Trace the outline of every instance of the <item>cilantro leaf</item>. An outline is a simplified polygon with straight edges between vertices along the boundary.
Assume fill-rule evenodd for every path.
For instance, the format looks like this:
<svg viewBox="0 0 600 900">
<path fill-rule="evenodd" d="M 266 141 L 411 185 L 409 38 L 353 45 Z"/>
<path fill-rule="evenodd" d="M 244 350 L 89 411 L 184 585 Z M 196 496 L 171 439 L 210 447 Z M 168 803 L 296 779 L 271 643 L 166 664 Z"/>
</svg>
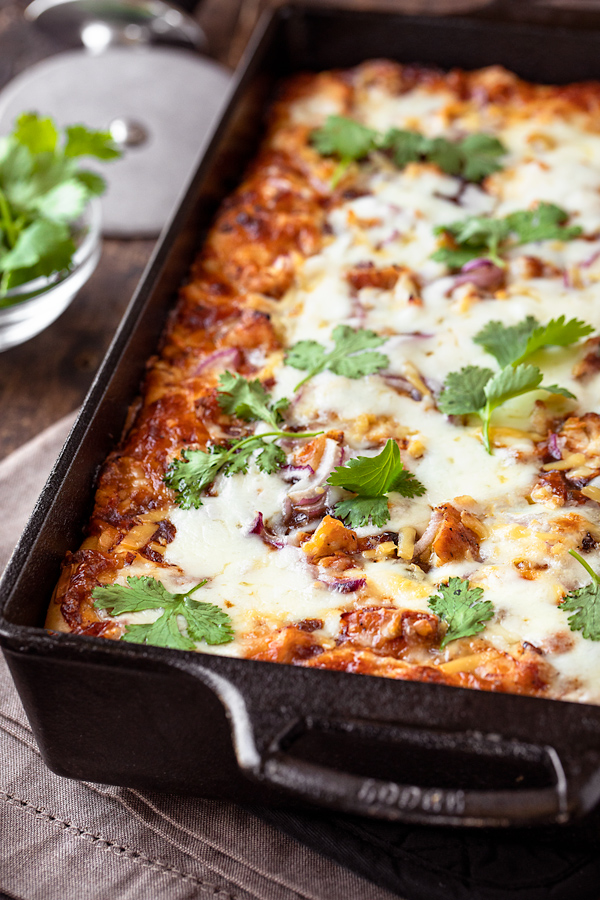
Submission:
<svg viewBox="0 0 600 900">
<path fill-rule="evenodd" d="M 308 374 L 295 386 L 294 391 L 298 390 L 302 385 L 317 374 L 328 369 L 336 374 L 355 379 L 369 374 L 373 374 L 389 365 L 389 358 L 381 353 L 365 352 L 382 345 L 386 339 L 365 328 L 353 329 L 346 325 L 338 325 L 333 331 L 334 348 L 328 352 L 316 341 L 302 341 L 294 345 L 287 353 L 285 359 L 286 364 L 301 370 L 308 370 Z"/>
<path fill-rule="evenodd" d="M 434 228 L 434 234 L 446 234 L 454 239 L 455 247 L 441 247 L 432 254 L 431 258 L 454 268 L 461 266 L 470 259 L 484 257 L 489 259 L 501 266 L 505 265 L 499 253 L 524 243 L 552 239 L 569 240 L 579 236 L 583 230 L 578 226 L 565 227 L 563 223 L 568 219 L 568 213 L 556 205 L 542 202 L 533 210 L 517 211 L 501 219 L 495 219 L 488 216 L 471 216 L 456 222 Z"/>
<path fill-rule="evenodd" d="M 382 147 L 392 151 L 392 157 L 395 163 L 399 168 L 403 168 L 411 162 L 419 160 L 424 152 L 424 140 L 423 135 L 416 131 L 392 128 L 386 134 L 383 140 Z"/>
<path fill-rule="evenodd" d="M 492 173 L 501 169 L 498 158 L 507 152 L 506 147 L 495 137 L 482 133 L 472 133 L 461 141 L 458 148 L 463 158 L 462 176 L 468 181 L 478 182 Z"/>
<path fill-rule="evenodd" d="M 508 401 L 531 391 L 538 389 L 545 390 L 551 393 L 573 398 L 572 394 L 566 389 L 554 385 L 546 387 L 541 384 L 543 376 L 538 368 L 530 365 L 520 364 L 514 368 L 508 367 L 495 374 L 485 385 L 486 404 L 480 412 L 483 423 L 483 434 L 484 444 L 489 454 L 491 452 L 489 434 L 491 416 L 496 409 Z"/>
<path fill-rule="evenodd" d="M 492 370 L 485 368 L 473 366 L 467 366 L 457 372 L 449 373 L 437 402 L 438 408 L 447 415 L 463 415 L 477 412 L 485 406 L 486 401 L 485 386 L 493 376 Z"/>
<path fill-rule="evenodd" d="M 424 492 L 423 486 L 408 472 L 403 467 L 398 446 L 394 440 L 388 439 L 384 448 L 376 457 L 360 457 L 350 460 L 346 465 L 336 467 L 327 480 L 328 484 L 341 487 L 367 497 L 374 497 L 381 496 L 391 490 L 403 490 L 399 486 L 412 478 L 414 482 L 415 492 L 410 492 L 404 496 L 415 496 Z"/>
<path fill-rule="evenodd" d="M 52 271 L 59 270 L 65 267 L 65 249 L 68 257 L 74 248 L 67 228 L 62 224 L 42 219 L 39 219 L 20 232 L 13 248 L 0 255 L 0 271 L 6 272 L 35 266 L 43 260 L 50 262 Z"/>
<path fill-rule="evenodd" d="M 120 639 L 126 642 L 150 645 L 189 651 L 195 649 L 195 644 L 180 631 L 177 617 L 168 609 L 152 623 L 128 625 Z"/>
<path fill-rule="evenodd" d="M 258 380 L 249 381 L 239 374 L 227 371 L 220 377 L 218 393 L 218 402 L 222 409 L 229 415 L 235 415 L 247 421 L 259 419 L 265 421 L 274 428 L 278 428 L 278 422 L 282 419 L 281 410 L 287 408 L 289 400 L 282 398 L 273 405 L 270 396 Z"/>
<path fill-rule="evenodd" d="M 332 181 L 334 187 L 350 162 L 363 159 L 376 149 L 389 150 L 396 165 L 402 169 L 411 162 L 423 160 L 435 163 L 444 172 L 451 175 L 459 175 L 469 181 L 478 181 L 501 168 L 497 158 L 506 153 L 506 148 L 497 138 L 481 133 L 474 133 L 458 142 L 441 137 L 429 138 L 415 130 L 391 128 L 384 135 L 349 118 L 332 114 L 321 128 L 314 130 L 311 135 L 311 142 L 317 151 L 323 155 L 336 155 L 341 161 Z"/>
<path fill-rule="evenodd" d="M 13 184 L 25 183 L 31 176 L 34 164 L 32 155 L 26 147 L 15 140 L 14 136 L 6 136 L 0 139 L 0 184 L 5 191 Z"/>
<path fill-rule="evenodd" d="M 448 234 L 452 236 L 458 246 L 454 251 L 459 250 L 463 255 L 470 254 L 469 259 L 485 257 L 500 265 L 504 264 L 499 255 L 500 244 L 507 238 L 510 232 L 510 227 L 505 219 L 494 219 L 488 216 L 472 216 L 447 225 L 438 226 L 434 230 L 435 234 Z M 433 254 L 432 258 L 438 261 L 447 261 L 447 258 L 442 259 L 442 252 L 448 248 L 443 248 Z"/>
<path fill-rule="evenodd" d="M 195 641 L 205 640 L 207 644 L 214 645 L 226 643 L 232 640 L 234 636 L 230 616 L 216 605 L 203 602 L 201 603 L 192 599 L 186 599 L 184 603 L 184 611 L 180 613 L 186 618 L 188 634 Z"/>
<path fill-rule="evenodd" d="M 484 391 L 488 405 L 493 409 L 511 399 L 538 388 L 542 381 L 543 376 L 539 368 L 530 365 L 522 364 L 515 368 L 509 367 L 503 369 L 496 373 L 485 385 Z"/>
<path fill-rule="evenodd" d="M 259 470 L 268 474 L 271 474 L 286 464 L 286 457 L 284 451 L 275 441 L 269 443 L 265 443 L 263 448 L 256 458 L 256 462 Z"/>
<path fill-rule="evenodd" d="M 486 248 L 482 247 L 475 249 L 470 249 L 466 248 L 458 249 L 450 247 L 440 247 L 432 254 L 430 258 L 447 266 L 452 269 L 460 269 L 467 263 L 475 258 L 485 255 Z"/>
<path fill-rule="evenodd" d="M 29 150 L 31 154 L 53 153 L 56 147 L 58 136 L 58 131 L 50 118 L 41 118 L 35 113 L 23 113 L 18 119 L 13 133 L 15 139 Z"/>
<path fill-rule="evenodd" d="M 427 160 L 439 166 L 442 171 L 450 175 L 458 175 L 462 174 L 463 166 L 463 160 L 460 148 L 456 143 L 451 142 L 444 138 L 440 137 L 432 139 L 428 139 L 423 143 L 424 155 Z"/>
<path fill-rule="evenodd" d="M 527 316 L 523 321 L 511 326 L 506 326 L 499 320 L 490 321 L 474 336 L 473 341 L 483 347 L 485 351 L 495 357 L 501 367 L 512 365 L 513 361 L 522 360 L 531 336 L 538 326 L 537 320 L 532 316 Z"/>
<path fill-rule="evenodd" d="M 256 449 L 265 445 L 265 442 L 259 437 L 257 437 L 246 443 L 239 442 L 239 445 L 234 444 L 228 452 L 229 456 L 223 467 L 223 474 L 229 477 L 236 474 L 241 473 L 245 474 L 248 470 L 251 458 Z"/>
<path fill-rule="evenodd" d="M 390 518 L 387 496 L 375 497 L 365 497 L 357 496 L 352 499 L 338 502 L 335 507 L 335 515 L 342 520 L 347 521 L 351 528 L 356 528 L 368 525 L 370 520 L 374 527 L 382 527 Z"/>
<path fill-rule="evenodd" d="M 118 159 L 122 153 L 115 143 L 110 132 L 91 130 L 82 125 L 67 126 L 66 133 L 67 138 L 64 152 L 66 157 L 92 156 L 104 160 Z"/>
<path fill-rule="evenodd" d="M 115 158 L 121 154 L 105 132 L 90 131 L 82 126 L 68 127 L 62 137 L 52 120 L 33 113 L 24 113 L 17 121 L 11 134 L 0 140 L 0 301 L 0 306 L 9 306 L 13 301 L 5 297 L 11 287 L 28 282 L 42 275 L 62 274 L 71 268 L 79 233 L 72 224 L 78 219 L 91 197 L 102 193 L 106 184 L 96 173 L 80 170 L 76 157 L 84 153 L 106 159 Z"/>
<path fill-rule="evenodd" d="M 585 639 L 596 641 L 600 641 L 600 579 L 586 561 L 575 550 L 569 550 L 570 554 L 585 568 L 592 578 L 592 583 L 572 591 L 568 593 L 560 603 L 559 608 L 572 614 L 568 619 L 569 628 L 573 631 L 580 631 Z"/>
<path fill-rule="evenodd" d="M 334 115 L 330 115 L 323 126 L 313 131 L 311 135 L 311 142 L 317 151 L 323 155 L 336 155 L 342 159 L 351 161 L 363 158 L 378 145 L 379 137 L 377 132 L 350 118 Z"/>
<path fill-rule="evenodd" d="M 544 326 L 540 325 L 533 316 L 528 316 L 520 322 L 511 326 L 505 326 L 500 320 L 489 321 L 480 332 L 472 339 L 479 344 L 489 353 L 495 357 L 501 366 L 516 366 L 522 363 L 529 357 L 543 348 L 553 346 L 566 346 L 575 343 L 592 332 L 594 327 L 575 318 L 566 321 L 564 314 L 557 319 L 553 319 Z"/>
<path fill-rule="evenodd" d="M 246 472 L 252 456 L 257 451 L 261 451 L 256 461 L 260 470 L 270 474 L 286 463 L 285 452 L 279 446 L 264 439 L 268 437 L 282 438 L 291 440 L 314 437 L 323 432 L 302 433 L 298 432 L 284 432 L 279 430 L 260 434 L 253 435 L 233 442 L 229 448 L 222 446 L 211 446 L 208 451 L 192 449 L 183 449 L 180 457 L 172 460 L 163 478 L 164 483 L 175 492 L 177 504 L 183 509 L 198 508 L 202 505 L 201 493 L 211 485 L 219 474 L 227 476 Z"/>
<path fill-rule="evenodd" d="M 89 194 L 99 196 L 106 190 L 106 180 L 96 173 L 88 170 L 80 170 L 75 172 L 73 177 L 82 183 L 86 188 Z"/>
<path fill-rule="evenodd" d="M 554 385 L 540 385 L 539 389 L 546 391 L 549 393 L 562 396 L 568 399 L 576 399 L 575 395 L 567 389 L 557 385 L 553 384 Z"/>
<path fill-rule="evenodd" d="M 444 649 L 448 643 L 459 638 L 474 636 L 484 630 L 486 622 L 494 616 L 494 608 L 491 601 L 482 601 L 483 591 L 480 587 L 470 588 L 468 579 L 457 577 L 451 577 L 447 584 L 439 584 L 437 592 L 429 597 L 428 604 L 432 612 L 447 623 L 448 627 L 439 649 Z"/>
<path fill-rule="evenodd" d="M 228 452 L 225 447 L 215 446 L 207 451 L 186 449 L 182 450 L 180 459 L 173 459 L 163 478 L 164 483 L 176 492 L 178 505 L 183 509 L 199 508 L 202 504 L 200 495 L 204 489 L 210 485 L 228 460 Z"/>
<path fill-rule="evenodd" d="M 92 595 L 95 601 L 95 608 L 110 609 L 113 616 L 162 607 L 171 602 L 172 596 L 161 582 L 153 578 L 142 576 L 127 576 L 128 588 L 115 584 L 94 588 Z"/>
<path fill-rule="evenodd" d="M 568 240 L 577 237 L 582 233 L 582 229 L 578 226 L 563 227 L 563 223 L 568 219 L 568 213 L 554 204 L 542 202 L 534 209 L 514 212 L 505 218 L 511 231 L 517 235 L 520 244 L 552 239 Z"/>
<path fill-rule="evenodd" d="M 310 138 L 313 145 L 320 154 L 337 156 L 341 161 L 333 176 L 331 186 L 335 187 L 351 162 L 364 158 L 377 147 L 380 139 L 377 132 L 352 119 L 342 116 L 330 115 L 323 126 L 313 131 Z"/>
<path fill-rule="evenodd" d="M 192 594 L 207 583 L 206 579 L 184 594 L 172 594 L 156 579 L 145 576 L 128 576 L 127 587 L 117 584 L 96 587 L 92 592 L 95 608 L 110 610 L 112 615 L 162 608 L 164 612 L 152 623 L 126 626 L 126 630 L 121 639 L 129 642 L 150 644 L 184 650 L 194 650 L 196 642 L 204 640 L 209 644 L 219 644 L 231 641 L 234 635 L 229 616 L 216 605 L 194 599 Z M 179 628 L 178 615 L 185 620 L 188 636 L 184 635 Z"/>
<path fill-rule="evenodd" d="M 510 400 L 534 390 L 543 390 L 573 399 L 571 392 L 556 385 L 542 385 L 543 376 L 539 368 L 530 365 L 520 364 L 513 366 L 509 365 L 494 374 L 490 369 L 472 366 L 465 367 L 459 371 L 449 373 L 437 402 L 440 411 L 449 415 L 463 415 L 475 413 L 482 419 L 482 432 L 484 445 L 487 452 L 491 453 L 489 430 L 492 416 L 496 409 Z"/>
<path fill-rule="evenodd" d="M 425 487 L 413 474 L 404 469 L 397 443 L 389 438 L 381 453 L 374 457 L 359 457 L 351 460 L 344 466 L 335 467 L 326 483 L 333 486 L 339 486 L 357 495 L 355 499 L 340 501 L 334 509 L 341 519 L 348 518 L 354 528 L 368 524 L 370 518 L 375 526 L 379 527 L 389 520 L 390 516 L 387 504 L 387 495 L 390 491 L 397 492 L 406 497 L 421 496 L 425 491 Z"/>
<path fill-rule="evenodd" d="M 521 356 L 512 362 L 513 366 L 518 364 L 542 348 L 553 346 L 567 346 L 577 342 L 594 331 L 593 327 L 576 318 L 565 321 L 565 316 L 561 315 L 558 319 L 553 319 L 544 326 L 537 327 L 531 333 Z"/>
<path fill-rule="evenodd" d="M 290 366 L 299 369 L 309 370 L 312 375 L 324 370 L 327 364 L 327 354 L 325 348 L 315 340 L 302 340 L 291 347 L 287 352 L 285 358 L 285 363 Z"/>
<path fill-rule="evenodd" d="M 89 192 L 85 185 L 77 179 L 74 178 L 63 182 L 50 190 L 36 200 L 35 207 L 44 218 L 52 221 L 65 222 L 73 221 L 82 213 L 89 199 Z"/>
</svg>

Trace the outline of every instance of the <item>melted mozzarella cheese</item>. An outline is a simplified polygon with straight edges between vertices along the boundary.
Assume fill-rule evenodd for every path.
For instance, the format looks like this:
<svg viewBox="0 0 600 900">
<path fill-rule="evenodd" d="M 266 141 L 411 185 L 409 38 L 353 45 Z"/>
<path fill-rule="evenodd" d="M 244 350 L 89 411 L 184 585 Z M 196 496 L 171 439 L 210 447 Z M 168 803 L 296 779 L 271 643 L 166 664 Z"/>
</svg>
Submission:
<svg viewBox="0 0 600 900">
<path fill-rule="evenodd" d="M 388 435 L 418 444 L 419 452 L 403 454 L 404 463 L 427 488 L 424 496 L 410 500 L 391 494 L 389 531 L 411 526 L 419 536 L 425 530 L 433 508 L 456 498 L 473 498 L 484 517 L 487 536 L 481 541 L 481 558 L 422 569 L 398 559 L 364 562 L 368 599 L 427 612 L 429 595 L 451 575 L 460 575 L 483 587 L 496 612 L 482 636 L 507 653 L 525 641 L 540 649 L 556 671 L 555 696 L 600 703 L 600 645 L 568 630 L 567 615 L 557 606 L 565 592 L 588 582 L 586 573 L 567 553 L 587 526 L 595 536 L 600 532 L 599 506 L 592 502 L 577 510 L 579 525 L 561 535 L 563 509 L 531 502 L 530 495 L 540 464 L 534 459 L 530 417 L 536 400 L 542 400 L 557 417 L 598 410 L 598 380 L 576 381 L 571 373 L 581 348 L 550 349 L 531 361 L 543 367 L 545 383 L 558 383 L 576 394 L 575 402 L 540 391 L 511 401 L 495 413 L 492 426 L 515 431 L 491 456 L 484 451 L 478 422 L 454 423 L 437 411 L 434 400 L 448 373 L 472 364 L 496 369 L 496 362 L 472 339 L 491 319 L 514 325 L 530 314 L 543 323 L 564 314 L 600 326 L 600 244 L 597 240 L 545 241 L 514 249 L 508 255 L 507 288 L 483 299 L 474 296 L 430 256 L 439 244 L 433 228 L 474 215 L 505 215 L 541 200 L 559 204 L 591 235 L 600 231 L 600 138 L 577 123 L 543 117 L 498 123 L 498 115 L 484 108 L 454 118 L 451 135 L 481 129 L 494 130 L 508 149 L 505 167 L 482 185 L 467 185 L 426 165 L 412 164 L 400 172 L 383 159 L 371 164 L 364 195 L 341 203 L 328 214 L 328 238 L 321 252 L 299 264 L 295 282 L 272 315 L 275 326 L 287 346 L 306 339 L 329 345 L 336 324 L 370 328 L 388 339 L 380 349 L 390 357 L 387 372 L 354 380 L 323 371 L 302 387 L 292 406 L 293 421 L 302 427 L 343 429 L 351 453 L 373 456 Z M 275 629 L 305 619 L 323 619 L 325 637 L 336 638 L 342 613 L 358 602 L 354 594 L 338 594 L 317 581 L 303 553 L 292 541 L 277 551 L 250 532 L 258 511 L 275 522 L 281 514 L 289 486 L 277 475 L 262 475 L 251 465 L 248 475 L 217 479 L 215 496 L 207 496 L 199 510 L 174 509 L 170 517 L 178 532 L 164 555 L 180 580 L 210 579 L 201 597 L 227 609 L 237 634 L 233 644 L 201 650 L 230 654 L 244 653 L 244 635 L 262 625 Z M 374 128 L 416 128 L 429 135 L 448 134 L 444 110 L 452 96 L 420 87 L 395 97 L 378 88 L 366 91 L 355 117 Z M 421 287 L 416 302 L 400 281 L 389 291 L 373 287 L 352 290 L 346 275 L 357 263 L 410 268 Z M 298 99 L 292 111 L 292 121 L 315 126 L 343 108 L 333 95 Z M 531 255 L 577 275 L 577 290 L 569 274 L 525 279 L 519 275 L 518 256 Z M 305 373 L 280 363 L 271 368 L 273 398 L 290 397 Z M 398 392 L 390 376 L 406 376 L 416 371 L 427 389 L 419 400 Z M 536 568 L 530 579 L 522 576 L 520 560 Z M 590 554 L 591 565 L 600 566 L 600 553 Z M 381 530 L 371 527 L 357 530 L 361 536 Z"/>
<path fill-rule="evenodd" d="M 264 543 L 258 535 L 251 533 L 258 511 L 266 518 L 274 517 L 280 510 L 286 488 L 279 477 L 263 475 L 253 466 L 247 476 L 239 475 L 218 479 L 218 496 L 204 498 L 201 508 L 189 510 L 173 509 L 171 519 L 177 530 L 175 540 L 168 546 L 164 561 L 179 568 L 194 584 L 206 577 L 210 581 L 197 598 L 223 607 L 231 618 L 236 636 L 233 643 L 212 647 L 202 644 L 202 651 L 233 655 L 243 653 L 243 635 L 261 625 L 267 625 L 274 629 L 300 620 L 319 618 L 324 621 L 325 634 L 338 632 L 340 611 L 348 604 L 338 604 L 341 595 L 328 590 L 324 584 L 314 579 L 301 549 L 293 546 L 276 549 Z"/>
</svg>

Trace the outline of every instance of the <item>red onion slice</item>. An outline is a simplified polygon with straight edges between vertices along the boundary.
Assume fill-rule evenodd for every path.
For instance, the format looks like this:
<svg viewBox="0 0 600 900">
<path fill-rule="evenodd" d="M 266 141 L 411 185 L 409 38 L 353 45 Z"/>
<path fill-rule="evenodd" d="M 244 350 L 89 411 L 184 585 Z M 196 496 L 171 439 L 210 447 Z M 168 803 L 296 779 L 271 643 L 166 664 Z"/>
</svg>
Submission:
<svg viewBox="0 0 600 900">
<path fill-rule="evenodd" d="M 600 257 L 600 248 L 590 257 L 584 261 L 579 263 L 580 268 L 587 268 L 593 265 Z"/>
<path fill-rule="evenodd" d="M 559 441 L 558 435 L 555 433 L 549 433 L 547 444 L 548 448 L 548 452 L 551 458 L 555 460 L 560 460 L 562 457 L 562 452 Z"/>
<path fill-rule="evenodd" d="M 454 279 L 454 288 L 466 283 L 472 283 L 475 287 L 485 290 L 491 291 L 496 290 L 502 286 L 504 282 L 505 276 L 504 270 L 487 258 L 478 258 L 469 261 L 461 268 L 461 274 Z"/>
<path fill-rule="evenodd" d="M 255 534 L 259 536 L 263 542 L 269 546 L 279 549 L 283 548 L 287 544 L 284 538 L 276 536 L 266 528 L 264 521 L 262 512 L 258 512 L 248 534 Z"/>
<path fill-rule="evenodd" d="M 288 495 L 293 504 L 309 503 L 318 500 L 323 494 L 322 490 L 317 493 L 316 489 L 322 487 L 334 468 L 340 464 L 343 456 L 343 451 L 338 442 L 328 438 L 321 459 L 317 469 L 310 478 L 304 479 L 298 482 Z"/>
<path fill-rule="evenodd" d="M 332 590 L 342 593 L 347 593 L 354 592 L 365 586 L 366 582 L 366 577 L 361 578 L 347 579 L 340 578 L 332 579 L 318 579 L 322 583 L 327 585 Z"/>
<path fill-rule="evenodd" d="M 226 348 L 214 352 L 204 359 L 195 370 L 193 374 L 195 376 L 199 375 L 208 369 L 218 366 L 225 369 L 230 367 L 234 369 L 237 367 L 241 359 L 241 351 L 237 348 Z"/>
<path fill-rule="evenodd" d="M 422 401 L 422 393 L 415 388 L 405 377 L 395 374 L 383 374 L 380 372 L 380 376 L 386 384 L 394 390 L 407 396 L 416 401 Z"/>
</svg>

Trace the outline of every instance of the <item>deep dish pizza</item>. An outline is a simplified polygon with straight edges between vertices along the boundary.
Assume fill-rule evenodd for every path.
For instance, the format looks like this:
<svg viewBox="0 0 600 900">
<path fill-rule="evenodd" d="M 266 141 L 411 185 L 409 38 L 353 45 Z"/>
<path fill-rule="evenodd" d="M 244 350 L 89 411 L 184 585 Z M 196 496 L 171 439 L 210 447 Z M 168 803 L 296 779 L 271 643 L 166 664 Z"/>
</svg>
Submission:
<svg viewBox="0 0 600 900">
<path fill-rule="evenodd" d="M 159 352 L 153 357 L 127 433 L 102 470 L 87 536 L 79 550 L 68 556 L 48 614 L 48 629 L 320 668 L 600 703 L 600 85 L 540 86 L 526 83 L 500 68 L 445 73 L 378 60 L 353 69 L 297 76 L 282 87 L 261 151 L 238 189 L 223 205 L 171 316 Z"/>
</svg>

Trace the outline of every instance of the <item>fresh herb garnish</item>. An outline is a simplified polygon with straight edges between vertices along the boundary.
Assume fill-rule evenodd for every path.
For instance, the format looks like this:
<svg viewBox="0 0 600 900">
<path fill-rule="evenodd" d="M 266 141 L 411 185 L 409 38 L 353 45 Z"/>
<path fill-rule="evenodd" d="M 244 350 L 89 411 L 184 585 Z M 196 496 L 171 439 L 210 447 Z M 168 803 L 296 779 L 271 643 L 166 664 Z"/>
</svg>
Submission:
<svg viewBox="0 0 600 900">
<path fill-rule="evenodd" d="M 428 604 L 432 612 L 447 623 L 448 628 L 439 648 L 444 649 L 448 643 L 459 638 L 470 637 L 480 633 L 485 627 L 484 623 L 494 616 L 494 608 L 491 601 L 482 601 L 483 591 L 480 587 L 470 588 L 468 579 L 457 577 L 451 577 L 447 584 L 440 584 L 436 593 L 429 597 Z"/>
<path fill-rule="evenodd" d="M 69 270 L 76 247 L 71 224 L 79 217 L 92 196 L 102 194 L 106 184 L 100 176 L 79 166 L 80 156 L 92 156 L 104 160 L 114 159 L 122 155 L 108 132 L 91 131 L 80 125 L 66 127 L 62 140 L 52 120 L 32 113 L 20 115 L 12 134 L 0 139 L 0 300 L 9 289 L 37 278 Z"/>
<path fill-rule="evenodd" d="M 176 492 L 178 505 L 183 509 L 198 508 L 202 505 L 201 493 L 211 485 L 219 473 L 227 476 L 247 472 L 250 461 L 256 452 L 255 462 L 260 470 L 270 475 L 286 463 L 285 452 L 275 441 L 282 439 L 297 439 L 314 437 L 322 432 L 303 433 L 282 431 L 277 424 L 281 419 L 281 411 L 289 405 L 287 397 L 273 402 L 270 395 L 258 380 L 249 381 L 238 374 L 227 371 L 221 376 L 217 396 L 219 404 L 226 413 L 247 420 L 263 420 L 275 430 L 249 436 L 235 441 L 228 446 L 213 445 L 207 450 L 183 449 L 180 458 L 172 460 L 162 480 Z M 271 442 L 265 438 L 275 438 Z"/>
<path fill-rule="evenodd" d="M 483 367 L 469 366 L 448 375 L 437 403 L 439 409 L 449 415 L 459 415 L 476 414 L 482 419 L 483 427 L 482 432 L 484 445 L 487 452 L 491 454 L 489 430 L 492 416 L 495 410 L 511 399 L 535 390 L 542 390 L 569 398 L 574 400 L 574 395 L 566 389 L 555 385 L 542 385 L 543 375 L 539 368 L 530 365 L 520 364 L 514 368 L 510 365 L 494 374 L 491 370 Z"/>
<path fill-rule="evenodd" d="M 459 141 L 450 141 L 443 137 L 429 138 L 417 131 L 393 128 L 383 134 L 346 117 L 333 115 L 328 117 L 324 125 L 311 133 L 311 142 L 320 154 L 338 156 L 340 162 L 332 178 L 332 186 L 336 185 L 351 162 L 363 159 L 375 150 L 389 151 L 395 164 L 401 168 L 414 161 L 427 161 L 437 164 L 441 170 L 448 174 L 461 176 L 468 181 L 478 181 L 501 168 L 497 158 L 506 153 L 506 148 L 498 139 L 485 134 L 475 133 Z"/>
<path fill-rule="evenodd" d="M 411 162 L 423 160 L 437 164 L 441 170 L 447 174 L 461 176 L 467 181 L 478 182 L 488 175 L 501 169 L 498 158 L 507 152 L 505 147 L 497 138 L 481 133 L 474 133 L 459 141 L 450 141 L 443 137 L 429 138 L 416 131 L 392 129 L 383 137 L 381 147 L 391 149 L 394 161 L 401 169 Z"/>
<path fill-rule="evenodd" d="M 568 593 L 560 603 L 559 608 L 572 614 L 568 619 L 569 628 L 573 631 L 581 631 L 584 638 L 594 641 L 600 640 L 600 578 L 586 561 L 575 550 L 569 550 L 570 554 L 583 566 L 592 578 L 592 583 Z"/>
<path fill-rule="evenodd" d="M 347 520 L 353 528 L 364 526 L 371 521 L 374 526 L 381 527 L 390 519 L 387 494 L 395 491 L 406 497 L 421 496 L 425 491 L 425 487 L 413 474 L 404 469 L 397 443 L 389 438 L 381 453 L 374 457 L 359 457 L 351 460 L 344 466 L 335 467 L 326 483 L 334 486 L 338 486 L 356 494 L 354 498 L 337 502 L 335 512 L 340 519 Z"/>
<path fill-rule="evenodd" d="M 201 493 L 211 485 L 219 474 L 231 476 L 237 473 L 245 473 L 254 454 L 259 451 L 255 461 L 260 471 L 271 474 L 286 463 L 286 456 L 281 447 L 275 443 L 266 441 L 265 438 L 286 439 L 292 440 L 313 437 L 323 432 L 302 433 L 294 432 L 273 431 L 247 437 L 231 443 L 229 447 L 221 446 L 212 446 L 206 451 L 191 449 L 182 449 L 180 458 L 173 459 L 163 478 L 166 485 L 175 491 L 177 504 L 183 509 L 198 508 L 202 505 Z"/>
<path fill-rule="evenodd" d="M 318 342 L 311 340 L 303 340 L 294 345 L 287 353 L 285 359 L 286 364 L 301 370 L 307 370 L 307 375 L 295 386 L 294 392 L 315 375 L 327 369 L 338 375 L 356 379 L 366 375 L 373 374 L 389 365 L 389 358 L 384 354 L 372 350 L 382 345 L 386 339 L 365 328 L 353 329 L 346 325 L 338 325 L 333 331 L 334 348 L 329 352 Z"/>
<path fill-rule="evenodd" d="M 226 371 L 220 378 L 218 392 L 218 402 L 222 409 L 229 415 L 234 415 L 245 420 L 262 420 L 274 428 L 278 428 L 279 423 L 282 419 L 281 412 L 289 406 L 289 401 L 286 397 L 272 403 L 270 396 L 258 380 L 249 381 L 239 374 Z"/>
<path fill-rule="evenodd" d="M 351 119 L 341 116 L 331 115 L 322 127 L 313 131 L 311 135 L 311 141 L 316 150 L 323 155 L 333 155 L 338 157 L 340 161 L 331 180 L 331 186 L 334 188 L 351 162 L 364 158 L 379 145 L 380 139 L 379 133 Z"/>
<path fill-rule="evenodd" d="M 216 605 L 194 599 L 191 595 L 206 583 L 206 579 L 185 593 L 174 594 L 166 590 L 160 581 L 150 577 L 128 576 L 128 587 L 114 584 L 93 588 L 94 607 L 109 610 L 112 616 L 162 608 L 164 612 L 153 623 L 128 625 L 121 639 L 125 641 L 186 650 L 195 650 L 195 642 L 204 641 L 212 645 L 230 642 L 234 636 L 230 617 Z M 181 632 L 178 622 L 178 615 L 184 619 L 187 627 L 187 636 Z"/>
<path fill-rule="evenodd" d="M 546 325 L 542 325 L 532 316 L 528 316 L 520 322 L 511 326 L 505 326 L 500 320 L 489 321 L 482 330 L 473 338 L 474 342 L 482 346 L 484 350 L 494 356 L 501 367 L 510 366 L 515 367 L 543 348 L 553 346 L 567 346 L 576 342 L 593 332 L 594 327 L 574 318 L 566 321 L 564 314 L 557 319 L 550 320 Z"/>
<path fill-rule="evenodd" d="M 543 348 L 553 346 L 567 346 L 578 341 L 593 331 L 593 327 L 577 319 L 565 320 L 564 315 L 541 326 L 532 315 L 515 325 L 507 326 L 496 320 L 488 322 L 473 339 L 495 358 L 503 368 L 495 373 L 490 369 L 471 365 L 448 375 L 438 400 L 438 409 L 449 415 L 478 414 L 483 421 L 483 440 L 487 452 L 491 453 L 489 430 L 492 415 L 495 410 L 509 400 L 535 390 L 544 390 L 550 393 L 574 399 L 574 395 L 566 389 L 555 385 L 542 385 L 543 375 L 539 368 L 523 363 L 531 356 Z"/>
<path fill-rule="evenodd" d="M 440 248 L 432 254 L 431 258 L 452 268 L 460 268 L 471 259 L 483 257 L 489 259 L 501 267 L 506 265 L 500 254 L 512 248 L 526 243 L 550 239 L 569 240 L 582 235 L 582 229 L 578 226 L 564 226 L 569 213 L 554 204 L 542 202 L 534 209 L 515 212 L 503 218 L 497 219 L 486 216 L 472 216 L 450 224 L 439 226 L 434 229 L 434 234 L 445 234 L 451 236 L 456 246 Z"/>
</svg>

